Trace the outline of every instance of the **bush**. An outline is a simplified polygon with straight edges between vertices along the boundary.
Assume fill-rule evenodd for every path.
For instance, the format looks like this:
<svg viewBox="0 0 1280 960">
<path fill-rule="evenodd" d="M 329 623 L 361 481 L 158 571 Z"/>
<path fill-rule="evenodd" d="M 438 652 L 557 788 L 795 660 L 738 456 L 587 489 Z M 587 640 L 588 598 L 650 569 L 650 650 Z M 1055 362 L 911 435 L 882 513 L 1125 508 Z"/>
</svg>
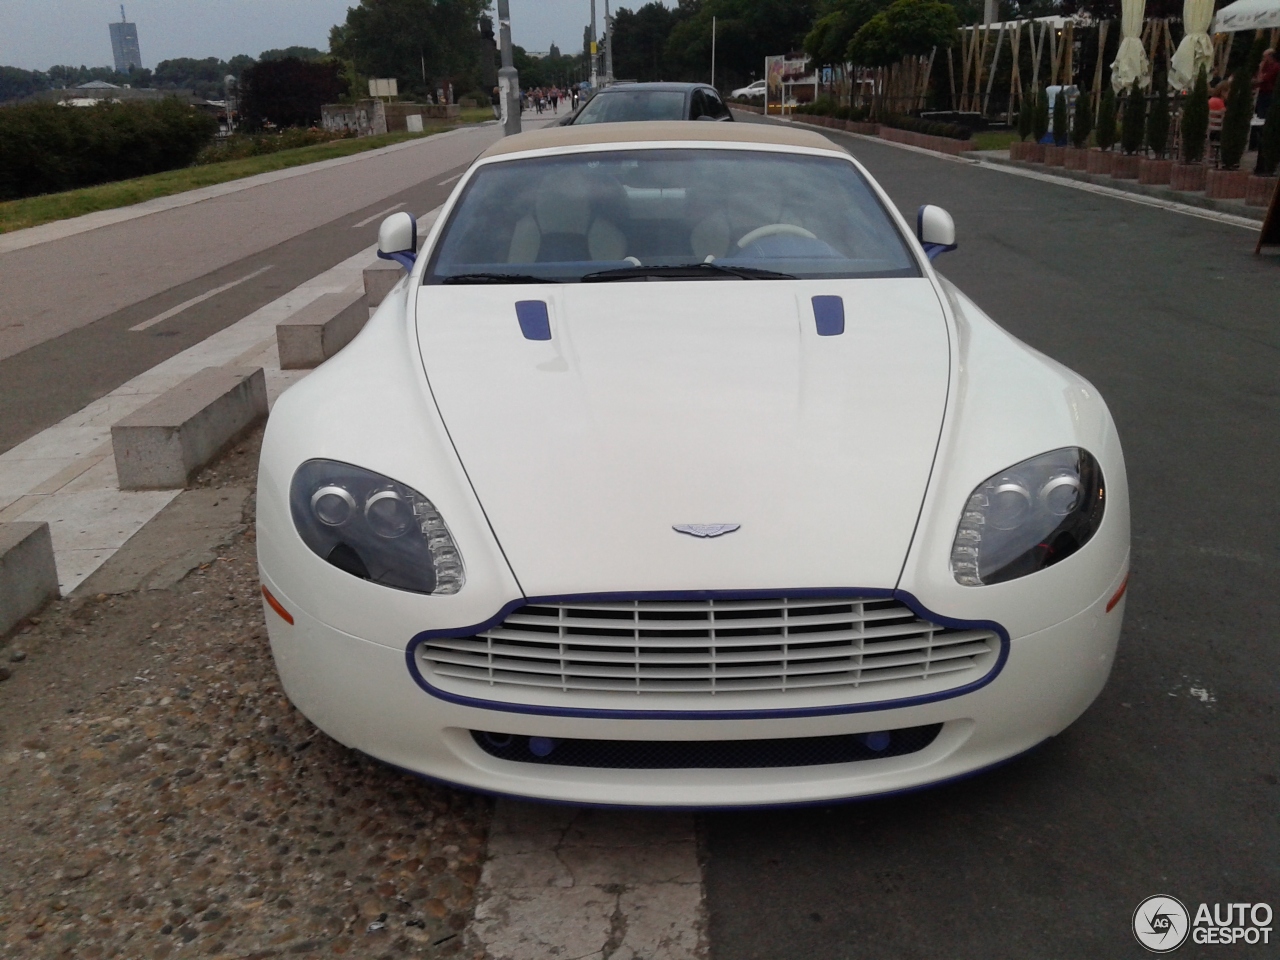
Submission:
<svg viewBox="0 0 1280 960">
<path fill-rule="evenodd" d="M 1222 126 L 1219 157 L 1222 169 L 1233 170 L 1238 168 L 1248 143 L 1252 115 L 1253 95 L 1247 62 L 1234 75 L 1228 95 Z"/>
<path fill-rule="evenodd" d="M 972 131 L 967 127 L 957 124 L 926 121 L 918 118 L 896 115 L 892 115 L 881 120 L 881 125 L 929 135 L 958 140 L 970 140 Z"/>
<path fill-rule="evenodd" d="M 1018 132 L 1020 140 L 1024 141 L 1032 134 L 1034 126 L 1035 102 L 1033 97 L 1030 102 L 1025 91 L 1021 91 L 1020 106 L 1018 117 Z"/>
<path fill-rule="evenodd" d="M 1068 142 L 1067 113 L 1068 113 L 1066 93 L 1061 90 L 1055 96 L 1053 111 L 1053 134 L 1055 146 L 1064 147 Z"/>
<path fill-rule="evenodd" d="M 1206 68 L 1202 67 L 1191 92 L 1187 98 L 1183 107 L 1181 126 L 1182 148 L 1182 158 L 1185 163 L 1198 163 L 1203 159 L 1209 123 L 1208 88 Z"/>
<path fill-rule="evenodd" d="M 1148 148 L 1156 159 L 1164 159 L 1167 153 L 1170 121 L 1167 92 L 1167 83 L 1164 76 L 1156 77 L 1157 96 L 1147 119 L 1146 142 Z"/>
<path fill-rule="evenodd" d="M 260 62 L 245 70 L 241 79 L 241 115 L 250 129 L 259 129 L 265 121 L 280 126 L 306 126 L 320 122 L 322 105 L 338 101 L 347 91 L 349 81 L 343 74 L 341 63 L 332 59 L 313 63 L 286 56 L 282 59 Z"/>
<path fill-rule="evenodd" d="M 1116 141 L 1116 101 L 1113 89 L 1109 85 L 1104 89 L 1101 99 L 1096 129 L 1096 140 L 1099 147 L 1105 151 L 1111 150 Z"/>
<path fill-rule="evenodd" d="M 1076 106 L 1071 127 L 1072 144 L 1078 148 L 1086 148 L 1093 124 L 1092 111 L 1092 98 L 1088 93 L 1083 91 L 1077 96 Z"/>
<path fill-rule="evenodd" d="M 1274 97 L 1265 118 L 1260 138 L 1260 146 L 1256 173 L 1265 176 L 1273 176 L 1280 165 L 1280 97 Z"/>
<path fill-rule="evenodd" d="M 217 122 L 209 116 L 174 98 L 142 103 L 103 103 L 84 109 L 43 102 L 0 109 L 0 199 L 15 199 L 147 175 L 189 165 L 217 131 Z"/>
<path fill-rule="evenodd" d="M 349 138 L 357 136 L 354 131 L 333 132 L 316 129 L 289 128 L 280 132 L 257 135 L 234 134 L 221 142 L 207 146 L 195 157 L 195 163 L 200 165 L 240 159 Z"/>
<path fill-rule="evenodd" d="M 1049 127 L 1049 105 L 1046 88 L 1041 87 L 1036 96 L 1033 131 L 1034 142 L 1041 142 L 1047 134 Z"/>
<path fill-rule="evenodd" d="M 1134 83 L 1126 96 L 1121 128 L 1121 148 L 1126 155 L 1134 155 L 1142 149 L 1145 127 L 1146 101 L 1136 77 Z"/>
</svg>

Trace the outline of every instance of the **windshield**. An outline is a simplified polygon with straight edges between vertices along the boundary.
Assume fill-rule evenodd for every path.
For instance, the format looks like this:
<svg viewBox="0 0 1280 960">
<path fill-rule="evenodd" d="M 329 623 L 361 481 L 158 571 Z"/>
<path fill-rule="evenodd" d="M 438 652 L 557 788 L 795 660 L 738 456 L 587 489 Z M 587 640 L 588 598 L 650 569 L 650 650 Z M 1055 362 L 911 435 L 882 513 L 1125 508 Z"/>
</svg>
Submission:
<svg viewBox="0 0 1280 960">
<path fill-rule="evenodd" d="M 600 93 L 585 105 L 574 121 L 574 125 L 592 123 L 667 120 L 684 120 L 685 93 L 681 91 L 654 91 L 635 90 Z"/>
<path fill-rule="evenodd" d="M 688 148 L 594 152 L 492 163 L 475 172 L 445 226 L 423 280 L 427 283 L 573 282 L 585 280 L 917 277 L 920 269 L 883 206 L 853 163 L 837 158 L 748 150 Z"/>
</svg>

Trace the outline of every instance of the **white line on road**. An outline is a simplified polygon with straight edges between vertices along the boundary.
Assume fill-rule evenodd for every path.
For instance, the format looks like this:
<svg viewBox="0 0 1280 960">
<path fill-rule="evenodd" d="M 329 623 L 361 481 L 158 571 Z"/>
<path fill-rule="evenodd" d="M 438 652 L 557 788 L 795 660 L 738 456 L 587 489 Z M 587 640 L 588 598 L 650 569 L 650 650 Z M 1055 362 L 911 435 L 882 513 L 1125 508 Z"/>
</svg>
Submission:
<svg viewBox="0 0 1280 960">
<path fill-rule="evenodd" d="M 465 171 L 464 172 L 454 176 L 441 181 L 437 182 L 436 186 L 443 186 L 454 182 L 461 178 L 464 175 Z"/>
<path fill-rule="evenodd" d="M 353 225 L 352 229 L 356 229 L 364 227 L 376 220 L 384 217 L 398 210 L 406 204 L 401 202 L 367 218 Z"/>
<path fill-rule="evenodd" d="M 272 269 L 274 265 L 267 265 L 251 273 L 238 279 L 222 285 L 181 303 L 154 317 L 130 328 L 130 332 L 141 332 L 219 294 L 250 280 Z"/>
</svg>

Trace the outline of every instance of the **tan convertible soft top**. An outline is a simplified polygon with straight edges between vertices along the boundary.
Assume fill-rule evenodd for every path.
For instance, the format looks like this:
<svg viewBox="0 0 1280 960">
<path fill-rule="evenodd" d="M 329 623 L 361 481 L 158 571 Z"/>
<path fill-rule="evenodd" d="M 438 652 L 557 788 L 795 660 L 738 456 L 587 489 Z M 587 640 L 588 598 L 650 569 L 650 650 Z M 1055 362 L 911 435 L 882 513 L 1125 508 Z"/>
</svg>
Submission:
<svg viewBox="0 0 1280 960">
<path fill-rule="evenodd" d="M 519 152 L 570 146 L 617 143 L 708 142 L 750 143 L 793 146 L 845 152 L 841 147 L 817 133 L 788 126 L 756 123 L 680 121 L 648 121 L 644 122 L 609 123 L 548 127 L 504 138 L 486 150 L 479 159 Z"/>
</svg>

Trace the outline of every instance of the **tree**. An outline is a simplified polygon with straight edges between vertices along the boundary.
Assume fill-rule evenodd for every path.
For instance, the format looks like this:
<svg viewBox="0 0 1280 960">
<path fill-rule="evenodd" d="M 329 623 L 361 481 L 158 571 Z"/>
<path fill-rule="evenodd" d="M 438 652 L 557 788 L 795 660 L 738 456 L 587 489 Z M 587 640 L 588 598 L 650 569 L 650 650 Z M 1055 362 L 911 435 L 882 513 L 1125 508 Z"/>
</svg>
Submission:
<svg viewBox="0 0 1280 960">
<path fill-rule="evenodd" d="M 1115 96 L 1110 84 L 1105 84 L 1102 93 L 1096 129 L 1096 138 L 1097 144 L 1103 151 L 1110 151 L 1115 144 L 1117 131 L 1117 109 Z M 1206 104 L 1207 102 L 1207 86 L 1206 88 Z"/>
<path fill-rule="evenodd" d="M 1078 148 L 1086 148 L 1093 123 L 1092 110 L 1092 99 L 1087 92 L 1081 92 L 1077 99 L 1075 111 L 1072 123 L 1072 141 L 1074 146 Z"/>
<path fill-rule="evenodd" d="M 716 77 L 718 85 L 729 88 L 744 85 L 762 72 L 765 57 L 800 49 L 804 38 L 811 28 L 818 5 L 815 0 L 682 0 L 664 54 L 675 75 L 667 79 L 706 80 L 710 77 L 712 18 L 716 17 Z"/>
<path fill-rule="evenodd" d="M 1156 159 L 1164 159 L 1167 153 L 1170 121 L 1167 92 L 1168 85 L 1164 76 L 1157 76 L 1153 82 L 1157 90 L 1156 98 L 1147 120 L 1146 142 L 1148 148 Z"/>
<path fill-rule="evenodd" d="M 1134 155 L 1141 150 L 1144 138 L 1146 105 L 1145 97 L 1140 86 L 1140 78 L 1135 78 L 1133 85 L 1126 96 L 1121 131 L 1121 144 L 1123 152 L 1127 155 Z"/>
<path fill-rule="evenodd" d="M 264 51 L 258 57 L 258 61 L 267 61 L 294 58 L 306 61 L 317 61 L 327 58 L 327 54 L 315 48 L 304 46 L 291 46 L 283 49 L 272 49 Z"/>
<path fill-rule="evenodd" d="M 241 115 L 251 128 L 256 128 L 268 121 L 280 127 L 313 125 L 320 121 L 322 105 L 336 101 L 346 91 L 346 82 L 342 74 L 342 64 L 334 59 L 312 64 L 292 57 L 259 63 L 247 70 L 241 78 Z"/>
<path fill-rule="evenodd" d="M 1182 160 L 1187 163 L 1199 163 L 1203 158 L 1208 130 L 1209 114 L 1209 99 L 1206 67 L 1202 66 L 1192 90 L 1184 104 L 1181 122 L 1182 150 Z"/>
<path fill-rule="evenodd" d="M 874 16 L 858 31 L 848 49 L 849 59 L 862 65 L 886 65 L 908 56 L 928 55 L 935 47 L 946 48 L 954 43 L 959 23 L 954 7 L 939 0 L 896 0 L 889 7 Z"/>
<path fill-rule="evenodd" d="M 1032 134 L 1034 126 L 1035 110 L 1036 103 L 1034 97 L 1028 97 L 1025 89 L 1020 96 L 1020 107 L 1018 117 L 1018 132 L 1020 140 L 1024 141 Z"/>
<path fill-rule="evenodd" d="M 673 79 L 679 71 L 665 59 L 667 39 L 680 17 L 679 11 L 670 9 L 655 0 L 633 10 L 619 9 L 613 19 L 613 40 L 614 72 L 617 77 L 642 81 L 653 81 Z"/>
<path fill-rule="evenodd" d="M 1068 142 L 1067 115 L 1067 106 L 1066 95 L 1063 90 L 1059 90 L 1055 97 L 1053 109 L 1053 133 L 1055 146 L 1064 147 Z"/>
<path fill-rule="evenodd" d="M 330 48 L 334 55 L 352 61 L 357 72 L 363 76 L 396 78 L 403 92 L 431 93 L 441 81 L 453 82 L 458 90 L 475 87 L 480 68 L 478 36 L 480 18 L 489 5 L 488 0 L 360 0 L 359 6 L 349 7 L 346 22 L 331 29 Z M 423 81 L 424 65 L 428 80 Z"/>
<path fill-rule="evenodd" d="M 1037 94 L 1033 126 L 1034 142 L 1041 142 L 1049 130 L 1049 104 L 1046 87 L 1041 87 Z"/>
<path fill-rule="evenodd" d="M 842 64 L 846 61 L 849 44 L 862 26 L 887 5 L 887 0 L 828 0 L 825 8 L 804 39 L 804 50 L 817 65 Z"/>
<path fill-rule="evenodd" d="M 1263 176 L 1274 176 L 1280 162 L 1280 97 L 1274 97 L 1265 118 L 1260 138 L 1259 150 L 1256 173 Z"/>
</svg>

